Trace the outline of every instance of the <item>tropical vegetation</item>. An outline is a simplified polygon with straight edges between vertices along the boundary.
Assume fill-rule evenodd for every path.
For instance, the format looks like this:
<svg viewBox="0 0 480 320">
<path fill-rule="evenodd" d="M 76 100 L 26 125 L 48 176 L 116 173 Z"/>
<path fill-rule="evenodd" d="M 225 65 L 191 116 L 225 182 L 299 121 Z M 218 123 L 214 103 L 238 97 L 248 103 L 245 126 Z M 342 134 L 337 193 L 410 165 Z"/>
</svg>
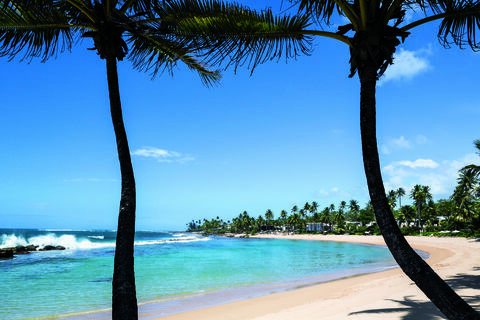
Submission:
<svg viewBox="0 0 480 320">
<path fill-rule="evenodd" d="M 281 210 L 276 219 L 272 210 L 267 209 L 264 214 L 255 215 L 244 211 L 229 221 L 218 217 L 206 219 L 193 220 L 187 224 L 187 231 L 215 235 L 268 233 L 272 232 L 326 234 L 381 235 L 380 230 L 376 222 L 374 212 L 370 201 L 360 208 L 357 200 L 352 199 L 347 202 L 342 201 L 336 205 L 332 203 L 321 209 L 316 201 L 306 202 L 300 210 L 297 205 L 293 205 L 288 215 L 287 210 Z M 463 197 L 458 199 L 458 194 L 471 194 L 472 189 L 480 187 L 479 179 L 475 179 L 476 187 L 471 187 L 465 183 L 461 172 L 454 193 L 447 199 L 441 199 L 433 201 L 429 186 L 421 185 L 413 186 L 410 198 L 411 204 L 400 206 L 398 199 L 399 190 L 390 190 L 388 194 L 394 198 L 391 205 L 397 223 L 404 235 L 480 237 L 480 193 L 476 193 L 468 197 L 468 204 L 462 201 Z M 427 193 L 421 197 L 431 200 L 421 202 L 414 190 L 423 190 Z M 321 229 L 313 230 L 314 224 Z"/>
</svg>

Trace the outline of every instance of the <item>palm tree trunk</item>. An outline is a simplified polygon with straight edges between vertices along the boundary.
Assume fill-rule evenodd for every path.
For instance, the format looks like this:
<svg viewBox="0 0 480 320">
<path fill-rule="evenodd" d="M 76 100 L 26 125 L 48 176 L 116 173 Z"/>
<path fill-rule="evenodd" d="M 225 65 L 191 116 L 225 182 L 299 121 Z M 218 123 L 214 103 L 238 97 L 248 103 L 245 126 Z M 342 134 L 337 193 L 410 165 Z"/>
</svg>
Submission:
<svg viewBox="0 0 480 320">
<path fill-rule="evenodd" d="M 112 319 L 118 319 L 133 320 L 138 319 L 138 310 L 136 296 L 134 268 L 134 246 L 135 224 L 136 196 L 134 175 L 126 133 L 123 120 L 118 81 L 116 57 L 107 57 L 106 62 L 111 115 L 116 138 L 117 148 L 120 165 L 122 183 L 120 204 L 118 220 L 112 289 Z"/>
<path fill-rule="evenodd" d="M 376 135 L 376 105 L 375 92 L 377 68 L 373 63 L 367 63 L 359 73 L 361 88 L 360 116 L 362 147 L 364 166 L 370 196 L 377 222 L 386 243 L 393 256 L 403 271 L 423 292 L 448 319 L 462 320 L 469 319 L 480 319 L 480 315 L 450 288 L 432 269 L 424 260 L 420 258 L 410 246 L 398 228 L 387 199 L 381 174 Z"/>
</svg>

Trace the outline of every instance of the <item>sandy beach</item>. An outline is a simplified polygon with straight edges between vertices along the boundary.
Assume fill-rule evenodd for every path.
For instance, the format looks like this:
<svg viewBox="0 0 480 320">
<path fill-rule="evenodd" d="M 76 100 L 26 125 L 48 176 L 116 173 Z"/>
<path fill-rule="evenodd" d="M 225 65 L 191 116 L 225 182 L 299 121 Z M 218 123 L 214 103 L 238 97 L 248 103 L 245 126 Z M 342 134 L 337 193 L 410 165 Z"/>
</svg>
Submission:
<svg viewBox="0 0 480 320">
<path fill-rule="evenodd" d="M 346 278 L 292 290 L 197 310 L 160 318 L 155 317 L 155 310 L 149 310 L 141 315 L 142 318 L 175 320 L 206 319 L 237 320 L 253 319 L 257 320 L 326 319 L 388 319 L 425 320 L 445 318 L 413 283 L 398 267 L 392 270 Z M 440 276 L 445 279 L 463 298 L 480 311 L 480 241 L 473 239 L 457 238 L 407 237 L 408 242 L 415 248 L 429 253 L 430 257 L 427 261 Z M 310 240 L 335 241 L 384 245 L 383 238 L 375 236 L 291 235 L 261 235 L 257 237 L 268 237 Z"/>
</svg>

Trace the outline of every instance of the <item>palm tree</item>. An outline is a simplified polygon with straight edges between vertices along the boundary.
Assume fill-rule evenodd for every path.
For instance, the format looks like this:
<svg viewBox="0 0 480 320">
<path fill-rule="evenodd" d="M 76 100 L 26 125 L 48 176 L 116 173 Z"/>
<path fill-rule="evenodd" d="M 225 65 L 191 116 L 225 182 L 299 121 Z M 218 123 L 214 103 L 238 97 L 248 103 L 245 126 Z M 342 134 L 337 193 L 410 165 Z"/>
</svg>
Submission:
<svg viewBox="0 0 480 320">
<path fill-rule="evenodd" d="M 405 190 L 401 187 L 399 187 L 396 191 L 397 196 L 399 201 L 399 206 L 401 210 L 402 205 L 401 204 L 401 197 L 405 196 Z"/>
<path fill-rule="evenodd" d="M 332 220 L 331 217 L 330 209 L 329 207 L 325 207 L 322 211 L 320 215 L 320 222 L 329 226 L 329 230 L 330 229 Z"/>
<path fill-rule="evenodd" d="M 294 205 L 291 210 L 292 213 L 295 214 L 298 212 L 298 206 L 296 205 Z"/>
<path fill-rule="evenodd" d="M 480 18 L 480 2 L 471 0 L 418 0 L 414 1 L 404 0 L 289 0 L 299 6 L 299 11 L 312 17 L 320 24 L 330 25 L 332 17 L 338 13 L 342 19 L 348 20 L 347 24 L 338 27 L 337 32 L 326 31 L 324 26 L 319 30 L 308 31 L 303 33 L 335 39 L 348 46 L 350 53 L 350 78 L 358 73 L 360 84 L 360 125 L 363 162 L 371 201 L 374 208 L 377 223 L 388 247 L 397 262 L 402 269 L 444 314 L 450 319 L 480 318 L 479 314 L 456 294 L 410 246 L 398 227 L 387 199 L 381 173 L 376 134 L 376 82 L 393 61 L 393 55 L 398 47 L 409 35 L 412 29 L 436 20 L 441 20 L 438 36 L 446 47 L 452 42 L 460 46 L 469 45 L 476 50 L 478 42 L 475 37 Z M 420 9 L 426 16 L 416 21 L 405 20 L 406 13 L 414 7 Z"/>
<path fill-rule="evenodd" d="M 422 223 L 421 214 L 422 208 L 424 208 L 427 203 L 427 201 L 432 200 L 432 196 L 430 192 L 430 187 L 428 186 L 422 186 L 417 184 L 413 188 L 410 194 L 410 196 L 414 201 L 414 205 L 415 205 L 417 209 L 418 219 L 418 226 L 421 231 L 422 227 Z"/>
<path fill-rule="evenodd" d="M 219 72 L 208 68 L 202 60 L 202 52 L 212 55 L 219 49 L 223 55 L 240 50 L 244 57 L 250 57 L 258 62 L 278 55 L 274 52 L 279 50 L 287 56 L 293 56 L 300 52 L 308 53 L 308 39 L 298 33 L 308 25 L 308 19 L 301 17 L 288 17 L 276 18 L 269 9 L 258 13 L 236 4 L 224 4 L 216 0 L 201 1 L 189 0 L 175 0 L 168 1 L 144 0 L 0 0 L 0 56 L 7 56 L 11 59 L 19 55 L 26 59 L 41 57 L 43 61 L 63 50 L 69 50 L 81 38 L 93 39 L 93 48 L 106 65 L 111 116 L 115 134 L 122 181 L 121 196 L 119 210 L 112 290 L 113 319 L 138 319 L 134 270 L 134 246 L 136 199 L 135 180 L 122 112 L 116 62 L 128 58 L 137 70 L 150 72 L 155 76 L 165 70 L 172 72 L 177 63 L 181 62 L 198 73 L 205 84 L 212 84 L 220 79 Z"/>
<path fill-rule="evenodd" d="M 294 213 L 288 217 L 288 223 L 289 225 L 294 227 L 294 231 L 298 228 L 301 223 L 301 220 L 299 214 L 295 213 Z"/>
<path fill-rule="evenodd" d="M 282 223 L 285 224 L 286 224 L 286 221 L 288 214 L 286 210 L 282 210 L 280 214 L 281 220 L 282 218 Z"/>
<path fill-rule="evenodd" d="M 408 206 L 403 206 L 399 211 L 399 219 L 402 223 L 403 221 L 407 222 L 407 225 L 411 225 L 409 224 L 414 220 L 415 216 L 415 210 L 411 207 L 413 206 L 406 205 Z"/>
<path fill-rule="evenodd" d="M 470 164 L 460 169 L 460 174 L 457 180 L 457 185 L 452 196 L 452 200 L 454 200 L 459 210 L 459 218 L 463 219 L 472 218 L 472 209 L 473 205 L 472 200 L 473 199 L 480 197 L 480 166 L 474 164 Z M 477 152 L 480 156 L 480 139 L 473 142 L 477 150 Z"/>
<path fill-rule="evenodd" d="M 475 172 L 474 168 L 469 168 L 465 169 L 465 167 L 460 170 L 460 174 L 457 180 L 457 185 L 451 197 L 458 209 L 457 218 L 462 221 L 472 218 L 473 214 L 473 209 L 474 203 L 472 200 L 480 196 L 480 178 Z"/>
<path fill-rule="evenodd" d="M 265 219 L 267 220 L 267 224 L 270 225 L 271 225 L 271 219 L 272 221 L 274 214 L 273 216 L 273 212 L 269 209 L 268 209 L 265 214 Z"/>
<path fill-rule="evenodd" d="M 312 201 L 311 206 L 311 211 L 314 215 L 317 212 L 318 208 L 318 203 L 316 201 Z"/>
<path fill-rule="evenodd" d="M 464 171 L 471 170 L 474 176 L 479 177 L 480 177 L 480 167 L 479 165 L 471 164 L 472 165 L 468 165 L 462 168 L 461 171 Z M 480 156 L 480 139 L 478 139 L 474 141 L 475 148 L 477 149 L 477 154 L 479 154 Z"/>
<path fill-rule="evenodd" d="M 359 205 L 357 200 L 352 199 L 349 203 L 349 211 L 352 219 L 356 220 L 360 209 Z"/>
<path fill-rule="evenodd" d="M 389 204 L 393 211 L 396 205 L 396 201 L 397 197 L 396 191 L 392 190 L 391 189 L 388 193 L 387 197 Z"/>
</svg>

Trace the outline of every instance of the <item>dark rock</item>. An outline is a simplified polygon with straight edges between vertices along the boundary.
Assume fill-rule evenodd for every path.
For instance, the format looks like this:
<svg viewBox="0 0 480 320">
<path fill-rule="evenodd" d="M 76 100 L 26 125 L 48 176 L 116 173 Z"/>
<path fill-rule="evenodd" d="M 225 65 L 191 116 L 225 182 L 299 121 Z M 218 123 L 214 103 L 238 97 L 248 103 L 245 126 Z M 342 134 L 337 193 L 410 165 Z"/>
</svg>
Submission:
<svg viewBox="0 0 480 320">
<path fill-rule="evenodd" d="M 39 246 L 37 246 L 30 244 L 31 245 L 27 245 L 26 248 L 27 251 L 36 251 L 38 247 Z"/>
<path fill-rule="evenodd" d="M 18 254 L 28 254 L 29 252 L 25 246 L 22 246 L 20 245 L 15 247 L 15 252 L 13 253 Z"/>
<path fill-rule="evenodd" d="M 14 253 L 12 249 L 8 248 L 4 248 L 6 249 L 0 249 L 0 259 L 14 258 L 12 257 L 14 256 L 13 253 Z"/>
<path fill-rule="evenodd" d="M 66 248 L 62 246 L 57 246 L 47 245 L 41 249 L 38 250 L 40 251 L 44 251 L 61 250 L 65 250 Z"/>
</svg>

